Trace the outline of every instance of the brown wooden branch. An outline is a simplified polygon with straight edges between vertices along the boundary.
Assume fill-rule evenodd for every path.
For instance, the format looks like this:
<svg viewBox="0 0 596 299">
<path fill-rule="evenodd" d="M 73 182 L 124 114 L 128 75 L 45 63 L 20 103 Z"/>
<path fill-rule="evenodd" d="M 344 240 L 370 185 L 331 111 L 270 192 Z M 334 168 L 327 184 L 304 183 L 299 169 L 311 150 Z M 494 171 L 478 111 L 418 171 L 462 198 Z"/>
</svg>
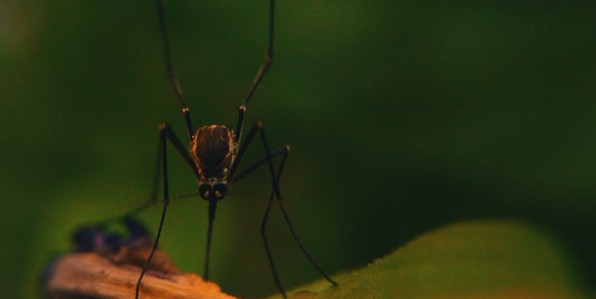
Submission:
<svg viewBox="0 0 596 299">
<path fill-rule="evenodd" d="M 144 260 L 147 252 L 141 252 L 124 247 L 116 255 L 105 256 L 95 252 L 67 254 L 57 259 L 51 268 L 45 286 L 48 297 L 54 299 L 105 298 L 134 298 L 135 288 L 140 272 L 139 262 Z M 157 251 L 150 269 L 145 276 L 141 288 L 141 299 L 157 298 L 204 299 L 213 299 L 217 298 L 226 299 L 235 297 L 222 293 L 220 287 L 213 283 L 205 281 L 195 274 L 181 274 L 162 252 Z"/>
</svg>

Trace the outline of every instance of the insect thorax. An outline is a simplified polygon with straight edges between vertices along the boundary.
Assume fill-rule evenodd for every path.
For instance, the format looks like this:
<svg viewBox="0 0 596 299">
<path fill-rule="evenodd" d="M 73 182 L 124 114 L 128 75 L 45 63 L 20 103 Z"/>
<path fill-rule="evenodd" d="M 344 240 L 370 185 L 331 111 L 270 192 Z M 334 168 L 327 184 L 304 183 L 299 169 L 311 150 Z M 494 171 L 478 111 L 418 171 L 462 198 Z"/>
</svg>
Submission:
<svg viewBox="0 0 596 299">
<path fill-rule="evenodd" d="M 223 125 L 207 125 L 197 129 L 190 143 L 190 151 L 198 170 L 201 182 L 205 182 L 210 178 L 216 178 L 225 181 L 234 159 L 234 155 L 235 147 L 233 130 Z"/>
</svg>

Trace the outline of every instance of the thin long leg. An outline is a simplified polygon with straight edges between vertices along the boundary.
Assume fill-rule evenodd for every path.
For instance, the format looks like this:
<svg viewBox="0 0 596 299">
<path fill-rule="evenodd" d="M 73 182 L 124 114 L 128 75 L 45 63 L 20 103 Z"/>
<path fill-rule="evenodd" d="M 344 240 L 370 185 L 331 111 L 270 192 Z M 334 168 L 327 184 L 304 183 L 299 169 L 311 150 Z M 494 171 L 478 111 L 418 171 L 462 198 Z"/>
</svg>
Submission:
<svg viewBox="0 0 596 299">
<path fill-rule="evenodd" d="M 274 280 L 283 298 L 287 298 L 287 295 L 283 286 L 280 279 L 274 263 L 269 244 L 266 234 L 266 227 L 272 202 L 275 195 L 275 192 L 272 191 L 270 194 L 266 209 L 263 217 L 261 222 L 260 231 L 264 245 L 269 264 L 273 275 Z M 283 156 L 276 175 L 274 180 L 278 183 L 285 164 L 286 159 L 289 152 L 285 152 Z"/>
<path fill-rule="evenodd" d="M 168 127 L 163 125 L 160 129 L 160 142 L 162 167 L 163 183 L 163 187 L 164 199 L 163 208 L 157 233 L 153 246 L 140 274 L 136 285 L 135 292 L 135 298 L 138 299 L 143 278 L 150 264 L 154 254 L 157 248 L 163 227 L 165 217 L 169 203 L 169 190 L 167 170 L 167 158 L 166 141 L 166 137 L 167 131 L 164 129 Z"/>
<path fill-rule="evenodd" d="M 325 279 L 331 283 L 332 285 L 336 286 L 338 285 L 324 270 L 320 265 L 307 250 L 303 244 L 298 237 L 292 224 L 289 217 L 282 200 L 278 198 L 276 198 L 282 212 L 287 225 L 295 242 L 296 242 L 302 252 L 309 261 Z"/>
<path fill-rule="evenodd" d="M 259 85 L 273 63 L 274 35 L 275 4 L 275 0 L 270 0 L 269 7 L 269 22 L 268 43 L 266 52 L 264 60 L 260 66 L 254 78 L 250 88 L 243 101 L 243 104 L 239 108 L 239 113 L 236 130 L 236 134 L 235 138 L 236 144 L 239 144 L 241 137 L 244 119 L 244 115 L 248 104 Z"/>
<path fill-rule="evenodd" d="M 151 196 L 149 200 L 138 205 L 128 212 L 123 216 L 131 216 L 140 212 L 153 205 L 157 204 L 158 200 L 158 195 L 157 197 L 160 174 L 160 169 L 162 161 L 162 148 L 165 144 L 161 139 L 162 131 L 175 147 L 179 153 L 192 170 L 195 175 L 198 176 L 198 172 L 193 160 L 178 138 L 173 132 L 171 128 L 168 124 L 162 124 L 159 129 L 160 131 L 160 136 L 158 142 L 158 153 L 156 161 L 156 165 Z M 124 217 L 119 215 L 118 219 Z"/>
<path fill-rule="evenodd" d="M 165 218 L 166 210 L 167 212 L 168 202 L 167 204 L 165 200 L 160 220 L 158 231 L 153 246 L 149 255 L 144 265 L 140 275 L 137 281 L 135 289 L 135 299 L 139 298 L 141 283 L 142 285 L 142 280 L 149 266 L 158 245 Z"/>
<path fill-rule="evenodd" d="M 274 34 L 274 22 L 275 2 L 274 0 L 270 0 L 269 11 L 269 26 L 268 41 L 268 45 L 264 61 L 259 68 L 251 86 L 247 94 L 244 99 L 244 105 L 246 106 L 252 97 L 255 91 L 260 84 L 261 81 L 267 72 L 269 68 L 273 62 L 273 56 Z"/>
<path fill-rule="evenodd" d="M 273 189 L 270 195 L 265 213 L 262 220 L 260 229 L 269 263 L 274 277 L 275 282 L 283 297 L 287 299 L 287 296 L 279 278 L 272 256 L 266 234 L 266 228 L 272 201 L 275 198 L 280 207 L 287 225 L 294 240 L 310 263 L 315 267 L 320 274 L 334 286 L 338 285 L 323 269 L 308 251 L 297 235 L 281 198 L 276 197 Z M 279 181 L 285 165 L 286 159 L 289 153 L 289 146 L 286 146 L 286 150 L 283 155 L 275 177 L 276 184 L 279 185 Z M 271 155 L 266 159 L 271 160 Z M 251 167 L 247 168 L 251 170 Z"/>
<path fill-rule="evenodd" d="M 182 143 L 172 130 L 168 124 L 163 124 L 159 129 L 164 131 L 168 139 L 174 146 L 185 161 L 187 165 L 191 168 L 197 179 L 200 178 L 197 167 L 193 159 L 188 151 L 186 146 L 182 144 Z"/>
<path fill-rule="evenodd" d="M 157 177 L 159 177 L 160 167 L 163 180 L 163 208 L 156 237 L 153 246 L 140 274 L 135 289 L 135 298 L 138 299 L 143 278 L 150 264 L 156 250 L 158 246 L 165 219 L 165 217 L 169 203 L 169 188 L 167 166 L 167 149 L 166 144 L 168 139 L 172 143 L 184 159 L 198 176 L 196 168 L 188 152 L 183 148 L 181 143 L 168 124 L 162 124 L 159 128 L 159 137 L 158 152 L 160 152 L 160 157 L 158 157 Z M 156 192 L 157 188 L 157 183 L 153 190 Z M 156 194 L 154 194 L 153 198 L 157 199 Z"/>
<path fill-rule="evenodd" d="M 239 144 L 242 137 L 242 133 L 244 122 L 244 118 L 246 110 L 246 106 L 245 105 L 241 105 L 238 110 L 238 114 L 237 125 L 235 132 L 235 136 L 234 144 L 238 145 Z"/>
<path fill-rule="evenodd" d="M 249 174 L 253 171 L 257 169 L 264 164 L 268 162 L 269 157 L 264 157 L 252 163 L 244 169 L 237 174 L 236 174 L 232 180 L 233 184 L 239 181 L 244 177 Z M 284 146 L 276 149 L 271 152 L 271 158 L 273 159 L 283 154 L 285 154 L 290 151 L 290 145 L 286 145 Z"/>
<path fill-rule="evenodd" d="M 126 214 L 127 217 L 135 214 L 146 209 L 148 207 L 158 203 L 158 199 L 158 195 L 157 197 L 160 174 L 163 152 L 162 154 L 164 144 L 163 137 L 162 128 L 160 125 L 160 132 L 158 140 L 158 146 L 156 162 L 155 167 L 154 178 L 152 184 L 152 188 L 151 195 L 150 199 L 146 202 L 140 204 Z"/>
<path fill-rule="evenodd" d="M 167 32 L 166 27 L 165 17 L 163 4 L 163 0 L 157 0 L 157 6 L 158 10 L 159 22 L 161 32 L 167 76 L 172 89 L 174 92 L 180 105 L 182 106 L 182 112 L 184 117 L 188 135 L 189 139 L 191 139 L 194 132 L 194 128 L 190 116 L 190 111 L 185 102 L 183 98 L 183 94 L 181 86 L 177 77 L 174 71 L 173 66 L 171 59 L 171 54 Z"/>
<path fill-rule="evenodd" d="M 228 175 L 228 180 L 232 182 L 235 175 L 236 171 L 247 149 L 253 141 L 256 134 L 260 133 L 261 138 L 263 146 L 265 152 L 269 170 L 271 177 L 271 182 L 275 193 L 278 198 L 281 198 L 281 194 L 276 180 L 275 179 L 275 173 L 274 166 L 272 160 L 272 154 L 268 144 L 266 136 L 263 129 L 263 124 L 259 120 L 252 128 L 249 132 L 245 140 L 241 145 L 235 160 L 232 166 Z"/>
<path fill-rule="evenodd" d="M 160 126 L 160 132 L 158 135 L 158 139 L 157 154 L 153 181 L 152 182 L 152 189 L 149 200 L 143 202 L 137 205 L 133 208 L 127 211 L 122 215 L 120 215 L 103 220 L 97 223 L 103 225 L 131 217 L 138 213 L 143 211 L 147 208 L 152 206 L 158 203 L 158 195 L 157 197 L 159 183 L 162 160 L 163 134 Z"/>
<path fill-rule="evenodd" d="M 165 144 L 162 130 L 160 125 L 159 130 L 160 130 L 159 134 L 158 142 L 158 146 L 154 175 L 152 187 L 151 196 L 149 200 L 153 204 L 157 203 L 158 199 L 157 195 L 160 175 L 160 167 L 162 167 L 163 152 L 163 148 Z"/>
</svg>

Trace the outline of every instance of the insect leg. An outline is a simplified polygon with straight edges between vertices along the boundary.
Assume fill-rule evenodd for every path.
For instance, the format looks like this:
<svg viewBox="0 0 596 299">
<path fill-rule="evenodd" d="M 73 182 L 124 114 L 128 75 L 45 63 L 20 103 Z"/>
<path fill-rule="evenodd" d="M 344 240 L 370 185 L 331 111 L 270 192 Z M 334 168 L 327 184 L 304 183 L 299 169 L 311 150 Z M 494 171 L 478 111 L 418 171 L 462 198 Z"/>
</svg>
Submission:
<svg viewBox="0 0 596 299">
<path fill-rule="evenodd" d="M 275 196 L 275 192 L 273 190 L 270 194 L 266 209 L 263 217 L 261 222 L 260 231 L 264 245 L 267 257 L 273 276 L 275 283 L 284 299 L 288 297 L 283 286 L 280 279 L 274 263 L 269 244 L 266 234 L 266 227 L 272 202 Z M 282 157 L 282 160 L 279 167 L 276 175 L 275 180 L 278 184 L 286 159 L 289 152 L 287 150 Z M 268 156 L 269 160 L 272 157 Z"/>
<path fill-rule="evenodd" d="M 275 179 L 275 172 L 273 163 L 272 158 L 272 153 L 269 147 L 265 134 L 263 130 L 263 124 L 259 121 L 252 127 L 243 143 L 241 145 L 235 160 L 229 172 L 228 176 L 229 180 L 234 181 L 236 171 L 246 151 L 254 139 L 257 133 L 260 133 L 262 141 L 266 156 L 266 161 L 268 164 L 269 171 L 271 176 L 271 181 L 275 193 L 278 198 L 281 198 L 281 194 L 277 183 Z"/>
<path fill-rule="evenodd" d="M 236 128 L 235 135 L 235 144 L 239 144 L 241 139 L 242 131 L 244 120 L 244 116 L 248 103 L 252 97 L 264 77 L 267 73 L 269 69 L 273 62 L 274 30 L 275 8 L 275 0 L 270 0 L 269 7 L 269 24 L 268 41 L 267 48 L 264 60 L 260 66 L 251 85 L 248 92 L 244 98 L 243 103 L 239 108 L 239 115 Z"/>
<path fill-rule="evenodd" d="M 194 130 L 190 116 L 190 111 L 185 102 L 183 98 L 183 94 L 181 86 L 177 77 L 174 71 L 172 62 L 171 57 L 171 52 L 168 38 L 167 34 L 164 10 L 163 4 L 163 0 L 157 0 L 157 5 L 159 21 L 160 30 L 162 39 L 162 43 L 164 51 L 164 57 L 167 74 L 168 79 L 172 89 L 174 92 L 180 105 L 182 106 L 182 112 L 184 117 L 188 135 L 191 140 L 193 135 L 194 134 Z"/>
<path fill-rule="evenodd" d="M 252 97 L 255 91 L 260 84 L 262 79 L 266 74 L 269 68 L 273 62 L 273 56 L 274 34 L 274 12 L 275 2 L 274 0 L 270 0 L 269 11 L 269 23 L 268 44 L 266 53 L 265 58 L 263 62 L 259 68 L 250 88 L 247 94 L 244 99 L 244 106 L 246 106 Z"/>
<path fill-rule="evenodd" d="M 162 124 L 159 128 L 159 143 L 158 147 L 160 155 L 158 158 L 157 176 L 159 178 L 160 168 L 163 180 L 163 207 L 157 233 L 151 250 L 144 264 L 136 284 L 135 291 L 135 298 L 138 299 L 139 297 L 142 280 L 150 264 L 158 245 L 164 223 L 165 217 L 169 203 L 169 190 L 167 166 L 167 151 L 166 144 L 168 139 L 172 143 L 184 159 L 195 172 L 197 176 L 196 168 L 189 153 L 184 148 L 176 135 L 172 131 L 170 126 L 166 124 Z M 157 184 L 154 185 L 154 198 L 156 198 Z"/>
<path fill-rule="evenodd" d="M 269 246 L 266 234 L 266 227 L 272 201 L 275 198 L 282 212 L 285 221 L 295 242 L 308 260 L 325 279 L 329 281 L 332 285 L 336 286 L 338 285 L 323 269 L 308 251 L 299 238 L 294 228 L 281 198 L 275 196 L 274 190 L 272 190 L 269 199 L 265 213 L 262 220 L 260 229 L 266 251 L 267 257 L 277 286 L 284 298 L 286 297 L 285 292 L 277 273 Z M 278 185 L 279 181 L 284 168 L 286 159 L 289 153 L 289 147 L 286 145 L 286 150 L 283 155 L 279 166 L 278 167 L 275 180 Z M 264 144 L 266 141 L 264 138 L 263 140 Z M 268 157 L 269 161 L 272 157 Z M 251 170 L 250 166 L 247 170 Z"/>
<path fill-rule="evenodd" d="M 236 174 L 232 180 L 233 184 L 239 181 L 247 175 L 251 173 L 255 170 L 257 169 L 264 164 L 268 162 L 269 157 L 264 157 L 260 159 L 250 164 L 250 165 L 246 167 L 237 174 Z M 290 147 L 289 145 L 285 145 L 276 149 L 271 152 L 271 158 L 273 159 L 281 155 L 285 155 L 290 151 Z"/>
<path fill-rule="evenodd" d="M 279 198 L 275 198 L 281 210 L 286 223 L 294 240 L 304 255 L 308 260 L 325 279 L 334 286 L 338 285 L 325 271 L 309 252 L 298 237 L 293 226 L 291 222 L 287 211 L 284 205 L 282 200 Z M 278 176 L 278 181 L 282 170 L 283 164 L 282 164 L 279 171 Z M 272 191 L 271 195 L 272 197 L 274 193 Z M 273 266 L 272 261 L 270 261 L 272 266 Z M 264 231 L 261 232 L 264 234 Z"/>
</svg>

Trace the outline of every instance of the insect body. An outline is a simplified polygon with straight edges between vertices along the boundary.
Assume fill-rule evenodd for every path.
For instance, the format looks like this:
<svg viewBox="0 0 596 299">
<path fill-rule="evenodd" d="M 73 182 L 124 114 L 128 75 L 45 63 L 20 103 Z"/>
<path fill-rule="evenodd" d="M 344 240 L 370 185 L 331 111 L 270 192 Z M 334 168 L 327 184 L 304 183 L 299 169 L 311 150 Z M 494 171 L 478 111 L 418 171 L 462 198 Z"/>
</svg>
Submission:
<svg viewBox="0 0 596 299">
<path fill-rule="evenodd" d="M 161 173 L 163 185 L 163 207 L 158 229 L 152 249 L 140 274 L 136 286 L 134 297 L 138 299 L 141 293 L 142 280 L 147 271 L 159 242 L 168 206 L 170 202 L 168 182 L 167 151 L 168 142 L 175 147 L 177 151 L 191 169 L 197 180 L 199 195 L 208 202 L 208 220 L 206 250 L 203 279 L 209 280 L 209 260 L 213 226 L 218 202 L 226 197 L 229 187 L 260 166 L 267 165 L 271 180 L 272 190 L 270 194 L 267 207 L 261 223 L 261 233 L 270 267 L 276 284 L 282 296 L 287 297 L 278 275 L 270 251 L 266 235 L 266 227 L 270 209 L 274 199 L 278 202 L 291 234 L 303 253 L 315 268 L 333 285 L 337 285 L 314 260 L 302 244 L 297 236 L 282 202 L 279 187 L 279 181 L 289 150 L 288 144 L 271 151 L 261 122 L 256 123 L 246 135 L 242 136 L 245 113 L 250 100 L 272 63 L 273 59 L 274 0 L 269 1 L 269 41 L 264 61 L 259 68 L 251 86 L 238 111 L 238 119 L 234 130 L 226 126 L 217 124 L 202 126 L 196 129 L 193 127 L 189 109 L 184 99 L 181 87 L 172 67 L 162 0 L 157 0 L 159 21 L 164 49 L 165 64 L 169 81 L 178 101 L 181 106 L 189 140 L 187 146 L 178 138 L 169 125 L 165 123 L 159 126 L 157 169 L 151 203 L 157 203 L 157 187 Z M 241 171 L 237 171 L 245 152 L 258 133 L 266 156 L 250 164 Z M 281 157 L 279 165 L 275 168 L 274 159 Z"/>
<path fill-rule="evenodd" d="M 234 132 L 225 126 L 221 125 L 208 125 L 198 129 L 192 139 L 190 145 L 190 150 L 199 174 L 199 193 L 202 198 L 206 200 L 220 200 L 224 198 L 227 192 L 228 176 L 231 167 L 237 152 L 237 147 L 234 141 Z"/>
</svg>

